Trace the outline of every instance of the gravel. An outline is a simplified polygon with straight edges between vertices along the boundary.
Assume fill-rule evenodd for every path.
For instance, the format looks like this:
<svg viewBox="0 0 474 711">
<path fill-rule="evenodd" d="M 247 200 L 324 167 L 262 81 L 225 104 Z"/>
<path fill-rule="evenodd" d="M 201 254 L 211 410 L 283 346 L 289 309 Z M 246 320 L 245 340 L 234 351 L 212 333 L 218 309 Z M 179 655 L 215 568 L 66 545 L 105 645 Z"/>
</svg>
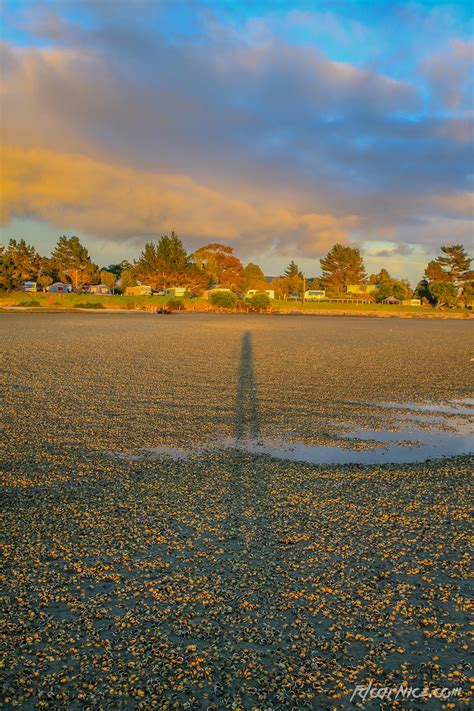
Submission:
<svg viewBox="0 0 474 711">
<path fill-rule="evenodd" d="M 468 708 L 469 522 L 470 482 L 474 457 L 466 456 L 413 464 L 376 466 L 320 465 L 277 459 L 231 448 L 200 448 L 192 445 L 258 437 L 332 444 L 348 423 L 356 427 L 386 428 L 399 411 L 388 408 L 382 421 L 379 408 L 385 403 L 449 403 L 471 397 L 470 322 L 209 315 L 108 315 L 0 314 L 3 361 L 3 417 L 6 444 L 2 470 L 5 635 L 3 641 L 3 706 L 50 709 L 235 709 L 348 708 L 355 684 L 462 688 L 460 699 L 390 702 L 392 708 Z M 191 450 L 190 457 L 171 456 L 172 451 Z"/>
</svg>

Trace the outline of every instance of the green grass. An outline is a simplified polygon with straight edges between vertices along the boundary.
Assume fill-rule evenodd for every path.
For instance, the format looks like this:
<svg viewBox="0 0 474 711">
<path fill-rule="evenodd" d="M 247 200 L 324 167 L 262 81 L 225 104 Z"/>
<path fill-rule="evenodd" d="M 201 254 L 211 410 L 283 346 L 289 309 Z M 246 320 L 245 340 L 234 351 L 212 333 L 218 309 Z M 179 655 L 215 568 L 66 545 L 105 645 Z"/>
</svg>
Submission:
<svg viewBox="0 0 474 711">
<path fill-rule="evenodd" d="M 149 310 L 154 307 L 160 308 L 165 307 L 170 300 L 170 296 L 133 296 L 117 295 L 109 296 L 74 294 L 35 293 L 34 297 L 29 298 L 22 292 L 0 292 L 0 308 L 11 307 L 43 308 L 49 310 L 66 310 L 82 308 L 92 309 Z M 439 311 L 430 307 L 354 303 L 322 302 L 307 302 L 303 305 L 300 301 L 272 300 L 271 309 L 275 311 L 287 311 L 311 313 L 330 313 L 379 314 L 397 316 L 419 315 L 445 317 L 457 315 L 472 316 L 473 311 L 461 308 L 457 308 Z M 203 298 L 188 299 L 183 300 L 184 310 L 208 311 L 212 310 L 219 311 L 219 307 L 213 305 Z"/>
<path fill-rule="evenodd" d="M 91 309 L 105 309 L 103 303 L 99 302 L 92 302 L 88 301 L 86 302 L 79 302 L 74 305 L 74 308 Z"/>
<path fill-rule="evenodd" d="M 40 307 L 57 310 L 76 308 L 130 309 L 146 309 L 151 306 L 164 306 L 170 297 L 146 296 L 130 296 L 120 295 L 108 296 L 77 294 L 35 293 L 35 300 Z M 25 300 L 25 294 L 21 292 L 11 292 L 13 293 L 0 292 L 0 307 L 17 306 L 28 306 L 30 302 Z"/>
<path fill-rule="evenodd" d="M 18 305 L 22 307 L 27 307 L 32 308 L 37 307 L 41 307 L 41 303 L 38 300 L 34 299 L 28 299 L 21 301 Z"/>
</svg>

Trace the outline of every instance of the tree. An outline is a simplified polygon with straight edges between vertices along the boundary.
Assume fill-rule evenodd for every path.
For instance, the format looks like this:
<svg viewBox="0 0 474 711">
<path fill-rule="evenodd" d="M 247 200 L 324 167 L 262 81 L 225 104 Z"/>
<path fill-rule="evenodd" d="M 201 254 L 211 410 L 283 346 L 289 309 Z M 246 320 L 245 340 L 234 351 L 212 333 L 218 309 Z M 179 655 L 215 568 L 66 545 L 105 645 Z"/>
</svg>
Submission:
<svg viewBox="0 0 474 711">
<path fill-rule="evenodd" d="M 37 282 L 40 287 L 42 291 L 46 291 L 48 288 L 53 282 L 53 281 L 52 277 L 46 274 L 40 273 L 37 278 Z"/>
<path fill-rule="evenodd" d="M 237 290 L 241 289 L 243 285 L 243 266 L 241 262 L 233 253 L 233 248 L 217 243 L 210 243 L 198 249 L 192 256 L 198 268 L 205 272 L 208 277 L 209 284 L 219 284 Z"/>
<path fill-rule="evenodd" d="M 284 277 L 277 277 L 272 279 L 269 285 L 269 288 L 274 291 L 277 299 L 286 298 L 288 292 L 287 289 L 287 284 Z"/>
<path fill-rule="evenodd" d="M 303 287 L 303 276 L 296 263 L 292 260 L 286 269 L 283 276 L 272 282 L 272 288 L 275 287 L 274 290 L 280 294 L 285 298 L 290 294 L 296 294 L 300 296 L 302 295 Z"/>
<path fill-rule="evenodd" d="M 253 310 L 259 310 L 257 311 L 267 310 L 270 306 L 270 300 L 269 296 L 265 293 L 257 293 L 251 297 L 248 301 L 249 304 Z"/>
<path fill-rule="evenodd" d="M 76 288 L 95 279 L 99 268 L 91 261 L 87 248 L 82 245 L 78 237 L 74 236 L 68 238 L 63 235 L 59 239 L 57 244 L 52 254 L 52 261 L 57 274 L 61 280 L 70 283 Z"/>
<path fill-rule="evenodd" d="M 449 283 L 450 279 L 449 275 L 442 267 L 437 261 L 433 260 L 434 261 L 430 261 L 425 270 L 424 274 L 429 283 Z"/>
<path fill-rule="evenodd" d="M 264 289 L 266 285 L 265 277 L 263 272 L 259 266 L 250 262 L 243 270 L 243 287 L 244 291 L 248 291 L 250 289 Z"/>
<path fill-rule="evenodd" d="M 111 264 L 105 269 L 115 275 L 116 280 L 120 279 L 122 272 L 128 269 L 132 269 L 132 265 L 126 260 L 121 260 L 123 261 L 117 264 Z"/>
<path fill-rule="evenodd" d="M 165 288 L 178 284 L 187 285 L 187 279 L 192 263 L 181 241 L 173 230 L 171 236 L 162 235 L 157 245 L 151 242 L 146 245 L 133 269 L 134 275 L 138 280 L 151 286 L 155 289 Z"/>
<path fill-rule="evenodd" d="M 291 260 L 291 261 L 286 269 L 284 273 L 284 277 L 287 277 L 291 279 L 294 278 L 303 278 L 303 275 L 294 261 L 295 260 Z"/>
<path fill-rule="evenodd" d="M 432 303 L 432 295 L 429 288 L 429 284 L 427 278 L 422 278 L 415 289 L 414 294 L 415 297 L 420 299 L 423 303 Z"/>
<path fill-rule="evenodd" d="M 120 281 L 120 287 L 123 292 L 129 287 L 137 286 L 137 281 L 134 275 L 133 269 L 125 269 L 121 272 Z"/>
<path fill-rule="evenodd" d="M 20 273 L 12 255 L 7 252 L 3 252 L 0 257 L 0 289 L 10 291 L 16 287 L 21 281 Z"/>
<path fill-rule="evenodd" d="M 442 246 L 441 250 L 443 254 L 436 259 L 436 263 L 439 264 L 442 269 L 446 271 L 449 278 L 449 282 L 453 284 L 457 287 L 462 287 L 465 282 L 473 278 L 470 268 L 472 260 L 468 255 L 463 245 L 459 244 L 448 246 Z"/>
<path fill-rule="evenodd" d="M 198 294 L 202 293 L 209 285 L 209 279 L 205 272 L 196 265 L 197 264 L 192 263 L 187 273 L 187 281 L 186 281 L 188 288 L 191 293 Z"/>
<path fill-rule="evenodd" d="M 219 292 L 219 291 L 211 295 L 211 303 L 219 307 L 224 308 L 230 309 L 235 307 L 236 297 L 234 293 L 230 292 Z"/>
<path fill-rule="evenodd" d="M 322 279 L 325 287 L 329 290 L 339 294 L 343 293 L 345 287 L 350 284 L 363 284 L 366 277 L 364 265 L 359 249 L 336 244 L 320 262 L 323 274 Z"/>
<path fill-rule="evenodd" d="M 105 270 L 101 270 L 100 275 L 100 283 L 104 284 L 110 288 L 111 290 L 114 289 L 116 282 L 116 277 L 112 272 Z"/>
<path fill-rule="evenodd" d="M 368 283 L 371 284 L 377 284 L 379 285 L 384 282 L 390 281 L 391 279 L 390 275 L 386 269 L 382 268 L 378 274 L 373 274 L 369 276 Z"/>
<path fill-rule="evenodd" d="M 369 283 L 378 285 L 379 287 L 375 295 L 376 301 L 381 302 L 387 298 L 392 296 L 399 300 L 411 298 L 413 292 L 408 281 L 404 279 L 398 280 L 390 276 L 390 275 L 386 269 L 382 269 L 378 274 L 369 276 Z"/>
<path fill-rule="evenodd" d="M 453 306 L 458 300 L 465 304 L 470 303 L 470 285 L 474 280 L 474 272 L 469 269 L 472 261 L 462 244 L 441 247 L 442 255 L 428 264 L 425 270 L 425 279 L 427 283 L 431 302 L 436 303 L 438 307 L 445 305 Z"/>
<path fill-rule="evenodd" d="M 158 247 L 155 243 L 151 242 L 145 244 L 144 248 L 141 253 L 139 258 L 133 269 L 133 276 L 140 281 L 156 289 L 162 288 L 168 284 L 169 278 L 168 266 L 159 251 Z M 164 236 L 160 239 L 160 243 L 164 240 L 168 240 L 168 236 Z M 122 273 L 122 282 L 124 277 Z"/>
<path fill-rule="evenodd" d="M 40 263 L 40 257 L 34 247 L 26 243 L 24 239 L 19 240 L 18 242 L 14 239 L 10 239 L 6 252 L 10 255 L 15 265 L 17 274 L 19 278 L 19 282 L 27 280 L 35 280 L 38 274 Z"/>
<path fill-rule="evenodd" d="M 461 296 L 461 300 L 466 308 L 472 308 L 474 303 L 474 279 L 473 281 L 469 281 L 464 284 Z"/>
<path fill-rule="evenodd" d="M 458 290 L 454 284 L 447 282 L 438 282 L 430 285 L 430 292 L 438 308 L 445 305 L 449 307 L 455 306 L 458 300 Z"/>
</svg>

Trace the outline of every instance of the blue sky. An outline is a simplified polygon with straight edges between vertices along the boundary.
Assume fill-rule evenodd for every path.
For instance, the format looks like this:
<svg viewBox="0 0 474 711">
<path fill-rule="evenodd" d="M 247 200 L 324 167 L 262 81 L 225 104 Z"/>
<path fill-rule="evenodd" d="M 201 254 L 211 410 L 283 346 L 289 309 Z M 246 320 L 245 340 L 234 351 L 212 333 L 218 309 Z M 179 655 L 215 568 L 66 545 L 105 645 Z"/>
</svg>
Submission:
<svg viewBox="0 0 474 711">
<path fill-rule="evenodd" d="M 399 2 L 340 0 L 329 2 L 153 2 L 146 0 L 51 0 L 41 3 L 5 0 L 2 9 L 2 63 L 4 106 L 2 125 L 4 200 L 0 240 L 23 236 L 47 253 L 61 233 L 80 235 L 99 264 L 136 256 L 145 242 L 174 227 L 190 250 L 210 240 L 231 244 L 244 261 L 259 261 L 267 273 L 278 274 L 293 257 L 311 274 L 318 272 L 319 259 L 335 241 L 360 246 L 370 272 L 384 266 L 398 276 L 407 275 L 414 283 L 442 244 L 456 242 L 472 246 L 472 7 L 468 2 Z"/>
</svg>

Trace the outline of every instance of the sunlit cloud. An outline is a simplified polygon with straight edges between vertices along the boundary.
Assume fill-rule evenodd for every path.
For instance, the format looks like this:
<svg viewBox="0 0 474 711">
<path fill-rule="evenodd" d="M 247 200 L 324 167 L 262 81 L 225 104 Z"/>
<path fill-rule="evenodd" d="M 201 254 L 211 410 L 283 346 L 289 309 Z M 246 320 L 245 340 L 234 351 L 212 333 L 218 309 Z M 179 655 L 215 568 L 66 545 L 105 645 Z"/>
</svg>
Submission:
<svg viewBox="0 0 474 711">
<path fill-rule="evenodd" d="M 207 188 L 187 176 L 143 171 L 78 155 L 56 153 L 45 149 L 29 149 L 8 146 L 3 149 L 2 183 L 3 204 L 1 217 L 4 225 L 14 216 L 26 216 L 48 221 L 55 226 L 81 230 L 99 237 L 116 241 L 122 238 L 141 244 L 144 238 L 154 237 L 178 225 L 189 241 L 197 243 L 203 239 L 226 240 L 248 249 L 257 243 L 263 251 L 272 245 L 283 254 L 287 253 L 289 245 L 299 246 L 303 254 L 310 255 L 320 253 L 336 241 L 346 241 L 348 228 L 356 223 L 357 217 L 353 215 L 338 218 L 327 214 L 305 213 L 271 202 L 253 204 Z"/>
</svg>

